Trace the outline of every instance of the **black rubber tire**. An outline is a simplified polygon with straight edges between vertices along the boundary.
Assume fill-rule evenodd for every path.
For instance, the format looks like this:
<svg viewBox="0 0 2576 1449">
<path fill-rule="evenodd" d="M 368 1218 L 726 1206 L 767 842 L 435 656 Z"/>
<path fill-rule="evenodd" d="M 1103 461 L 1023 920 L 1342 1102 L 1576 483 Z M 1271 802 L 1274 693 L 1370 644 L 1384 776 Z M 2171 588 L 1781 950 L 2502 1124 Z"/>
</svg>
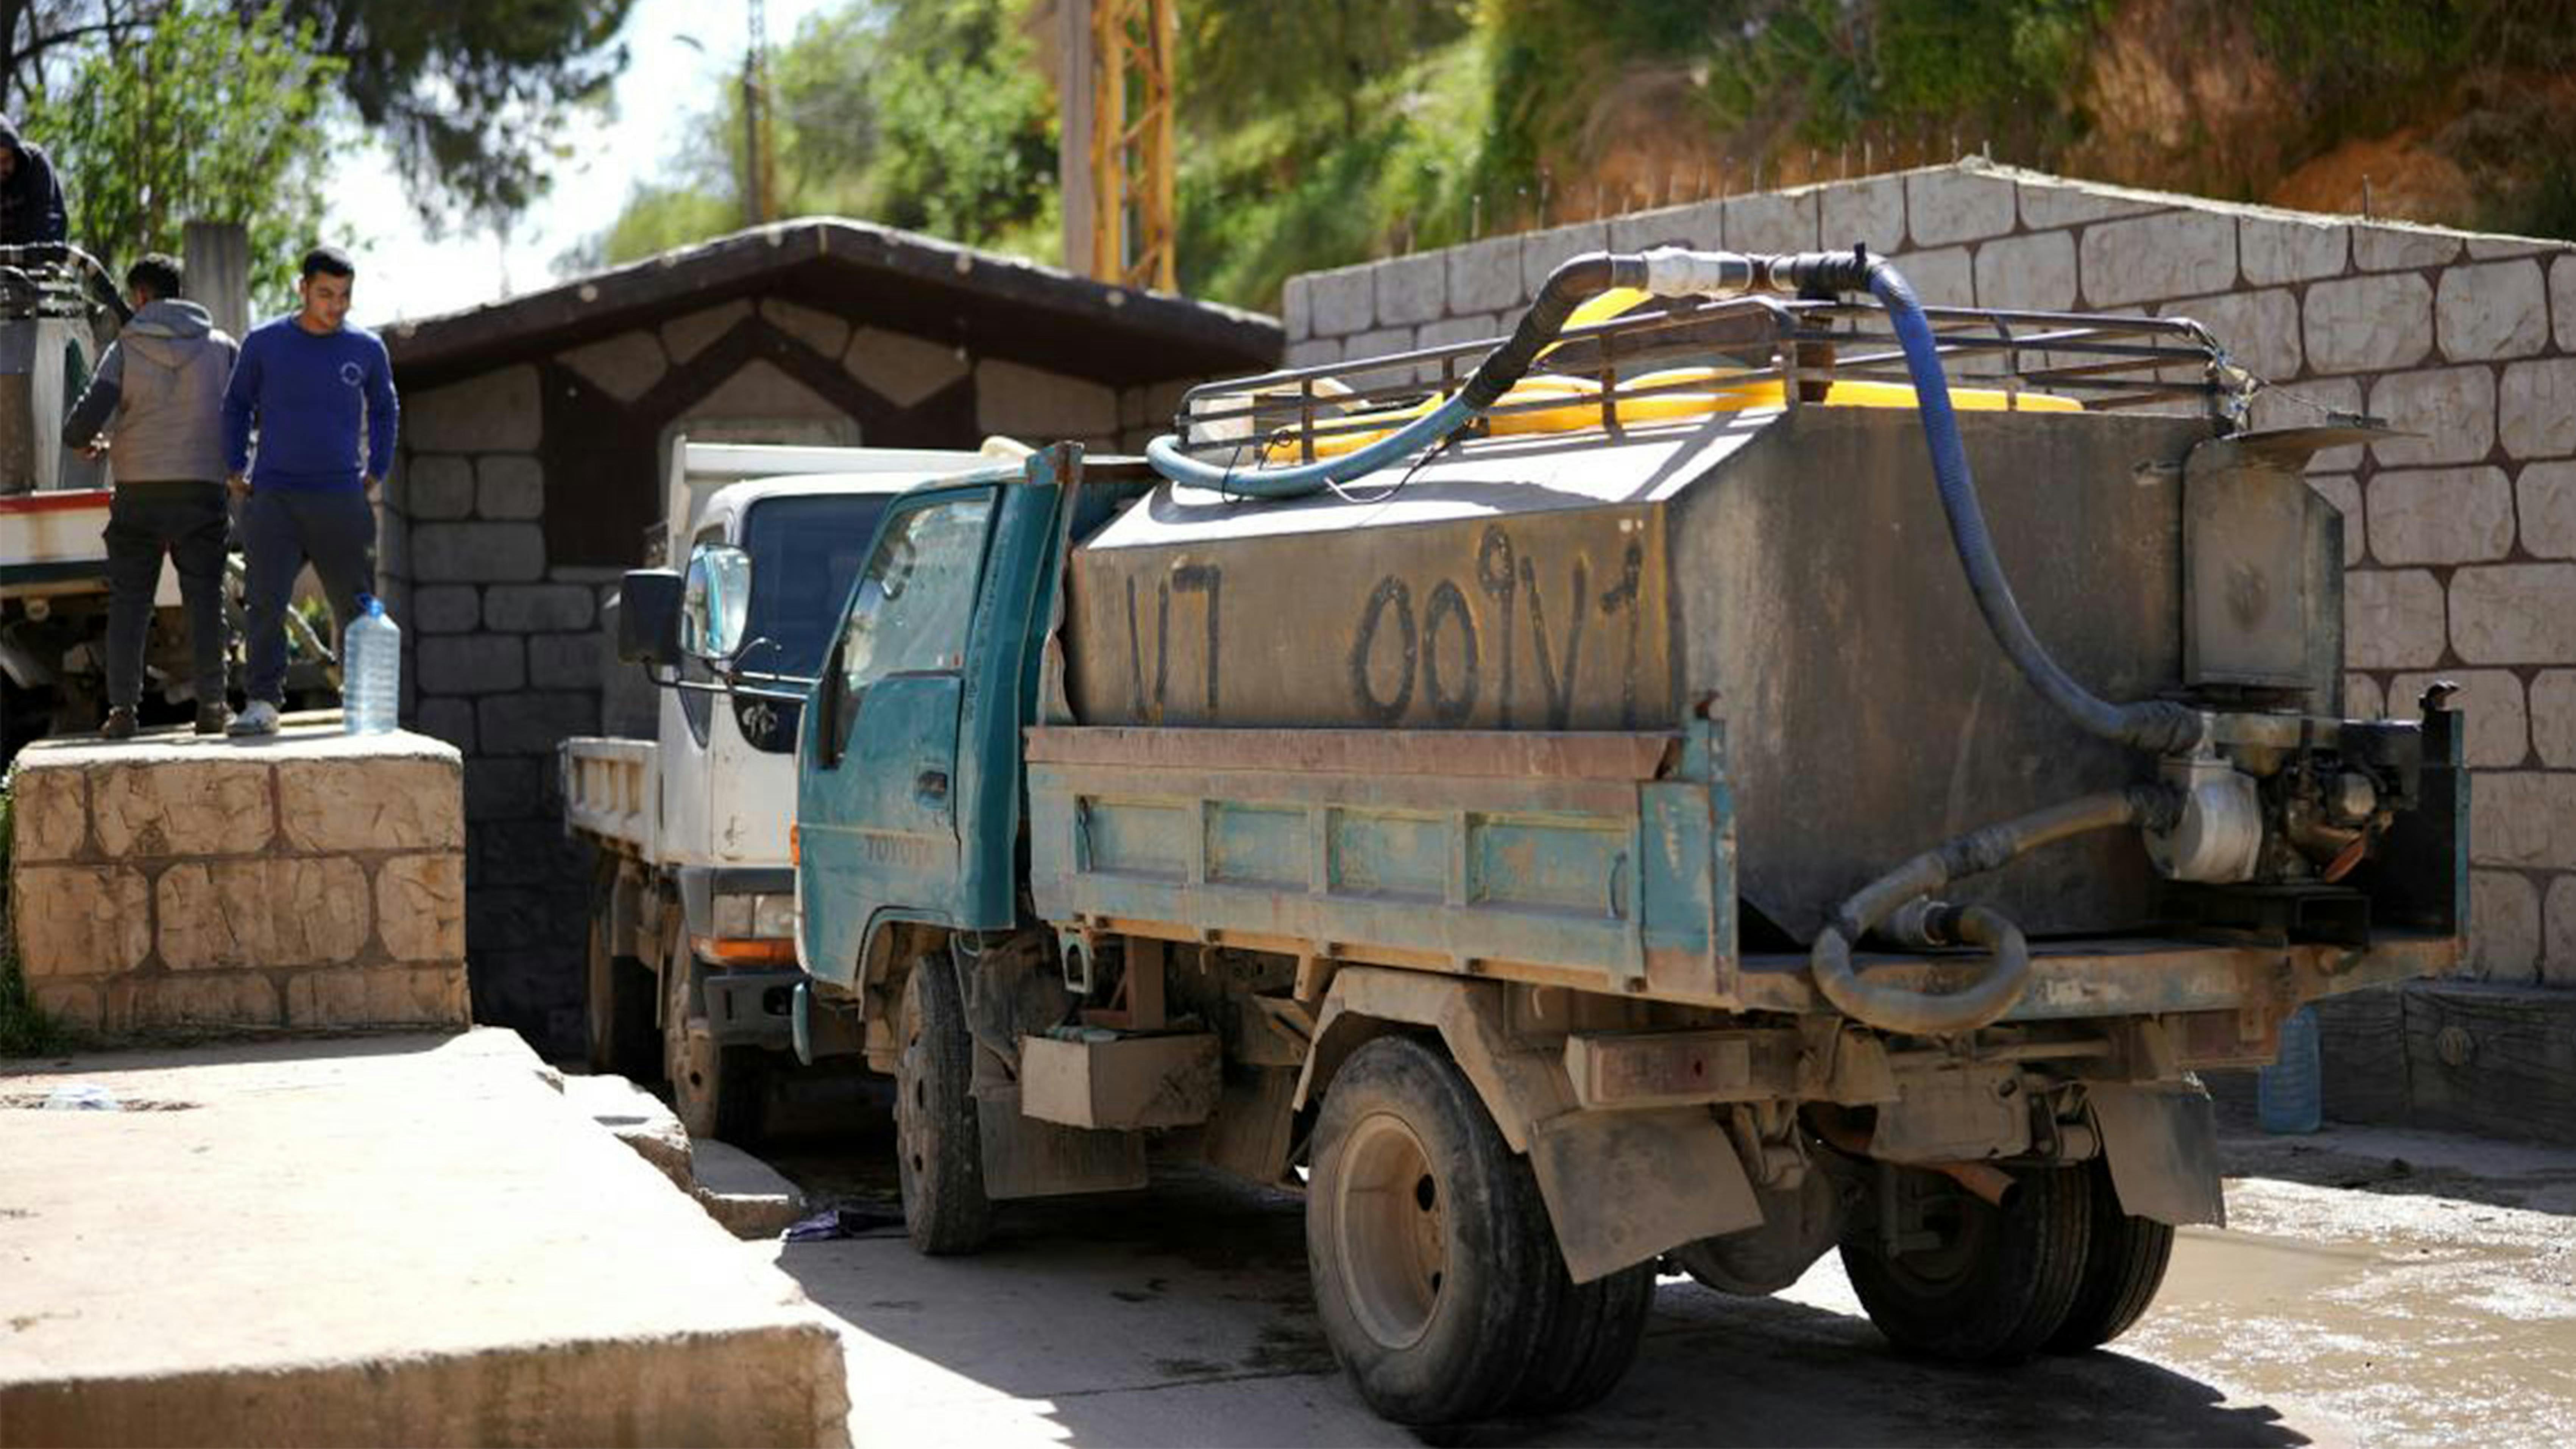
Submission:
<svg viewBox="0 0 2576 1449">
<path fill-rule="evenodd" d="M 2082 1168 L 2015 1170 L 2018 1190 L 2001 1210 L 1957 1188 L 1942 1195 L 1948 1206 L 1932 1226 L 1946 1235 L 1941 1246 L 1904 1254 L 1892 1262 L 1883 1254 L 1875 1224 L 1862 1222 L 1842 1241 L 1841 1256 L 1854 1289 L 1871 1321 L 1903 1350 L 1953 1361 L 2001 1365 L 2024 1362 L 2049 1344 L 2072 1312 L 2083 1281 L 2092 1216 L 2092 1180 Z"/>
<path fill-rule="evenodd" d="M 1305 1210 L 1310 1277 L 1326 1339 L 1369 1407 L 1392 1422 L 1434 1429 L 1493 1417 L 1510 1409 L 1556 1310 L 1565 1271 L 1547 1232 L 1530 1166 L 1510 1151 L 1469 1082 L 1445 1056 L 1409 1036 L 1383 1036 L 1367 1042 L 1335 1073 L 1320 1111 Z M 1357 1259 L 1374 1252 L 1376 1271 Z"/>
<path fill-rule="evenodd" d="M 908 1235 L 917 1250 L 928 1255 L 966 1254 L 983 1247 L 991 1233 L 992 1207 L 984 1188 L 976 1101 L 972 1095 L 972 1046 L 954 968 L 946 949 L 931 949 L 915 960 L 905 984 L 897 1026 L 901 1052 L 897 1069 L 896 1136 L 901 1195 Z"/>
<path fill-rule="evenodd" d="M 2051 1352 L 2082 1352 L 2111 1342 L 2132 1327 L 2151 1305 L 2167 1272 L 2174 1240 L 2172 1225 L 2124 1212 L 2104 1161 L 2098 1158 L 2085 1169 L 2091 1179 L 2092 1221 L 2085 1265 L 2074 1306 L 2046 1346 Z"/>
<path fill-rule="evenodd" d="M 677 912 L 672 913 L 673 927 L 665 932 L 663 982 L 667 992 L 661 1034 L 662 1055 L 674 1113 L 693 1139 L 707 1138 L 746 1148 L 758 1146 L 764 1137 L 771 1054 L 758 1047 L 715 1043 L 699 986 L 702 970 L 677 926 Z"/>
<path fill-rule="evenodd" d="M 1564 1281 L 1556 1309 L 1544 1327 L 1533 1360 L 1508 1406 L 1513 1413 L 1536 1415 L 1567 1414 L 1601 1401 L 1618 1385 L 1635 1360 L 1656 1289 L 1656 1266 L 1651 1260 L 1582 1285 Z"/>
<path fill-rule="evenodd" d="M 606 907 L 610 881 L 605 875 L 594 895 L 588 934 L 586 974 L 586 1059 L 593 1072 L 618 1074 L 640 1084 L 658 1080 L 664 1065 L 655 1014 L 655 982 L 653 970 L 635 957 L 615 954 L 606 938 Z"/>
</svg>

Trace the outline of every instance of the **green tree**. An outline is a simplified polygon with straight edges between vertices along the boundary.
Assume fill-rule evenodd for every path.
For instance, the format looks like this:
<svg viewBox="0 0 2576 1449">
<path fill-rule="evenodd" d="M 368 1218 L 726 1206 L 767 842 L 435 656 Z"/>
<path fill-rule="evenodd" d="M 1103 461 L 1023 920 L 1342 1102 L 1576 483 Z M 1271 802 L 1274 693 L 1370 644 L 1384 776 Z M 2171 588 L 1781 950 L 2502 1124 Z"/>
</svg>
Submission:
<svg viewBox="0 0 2576 1449">
<path fill-rule="evenodd" d="M 334 84 L 364 125 L 386 141 L 410 185 L 422 221 L 435 226 L 451 216 L 489 223 L 507 222 L 545 189 L 548 166 L 560 155 L 560 127 L 571 107 L 599 99 L 627 59 L 616 38 L 634 0 L 225 0 L 206 6 L 191 0 L 0 0 L 0 107 L 37 92 L 60 94 L 66 73 L 81 69 L 98 49 L 121 50 L 153 31 L 172 9 L 227 12 L 246 32 L 275 10 L 309 53 L 335 60 Z"/>
<path fill-rule="evenodd" d="M 560 126 L 570 107 L 600 100 L 628 58 L 617 38 L 634 0 L 231 0 L 245 21 L 270 4 L 282 4 L 289 20 L 310 22 L 322 52 L 343 62 L 339 86 L 362 123 L 386 140 L 413 191 L 421 218 L 433 226 L 452 212 L 474 221 L 505 223 L 546 190 L 548 166 L 561 157 Z"/>
<path fill-rule="evenodd" d="M 1056 256 L 1055 106 L 1011 0 L 856 0 L 811 17 L 771 56 L 772 124 L 779 215 L 853 214 L 978 245 Z M 700 142 L 663 177 L 637 184 L 620 216 L 598 237 L 568 252 L 559 264 L 620 263 L 734 230 L 743 224 L 746 169 L 740 89 L 729 82 L 691 127 Z"/>
<path fill-rule="evenodd" d="M 321 183 L 330 151 L 329 114 L 340 63 L 317 54 L 309 22 L 291 21 L 275 6 L 240 21 L 218 0 L 176 0 L 120 46 L 88 49 L 65 77 L 31 95 L 26 129 L 46 139 L 61 172 L 76 241 L 114 266 L 152 250 L 178 253 L 185 220 L 241 220 L 249 230 L 255 296 L 265 305 L 282 305 L 290 294 L 296 260 L 317 234 L 324 211 Z"/>
</svg>

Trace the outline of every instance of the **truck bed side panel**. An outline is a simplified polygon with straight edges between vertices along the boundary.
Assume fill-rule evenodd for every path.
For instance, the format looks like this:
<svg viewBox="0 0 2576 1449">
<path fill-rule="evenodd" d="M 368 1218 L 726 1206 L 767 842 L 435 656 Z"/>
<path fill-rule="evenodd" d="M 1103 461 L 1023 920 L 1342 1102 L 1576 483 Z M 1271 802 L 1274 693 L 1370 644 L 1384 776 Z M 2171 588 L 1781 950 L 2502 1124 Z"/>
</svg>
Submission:
<svg viewBox="0 0 2576 1449">
<path fill-rule="evenodd" d="M 1718 810 L 1705 783 L 1653 777 L 1682 752 L 1673 736 L 1344 731 L 1041 729 L 1029 735 L 1032 874 L 1038 912 L 1052 920 L 1186 925 L 1194 935 L 1468 973 L 1508 966 L 1593 990 L 1644 991 L 1651 971 L 1657 991 L 1709 1001 L 1732 943 L 1730 863 L 1714 848 Z"/>
<path fill-rule="evenodd" d="M 658 860 L 659 778 L 655 758 L 657 743 L 647 740 L 577 737 L 562 742 L 560 764 L 566 828 L 603 845 L 648 861 Z"/>
</svg>

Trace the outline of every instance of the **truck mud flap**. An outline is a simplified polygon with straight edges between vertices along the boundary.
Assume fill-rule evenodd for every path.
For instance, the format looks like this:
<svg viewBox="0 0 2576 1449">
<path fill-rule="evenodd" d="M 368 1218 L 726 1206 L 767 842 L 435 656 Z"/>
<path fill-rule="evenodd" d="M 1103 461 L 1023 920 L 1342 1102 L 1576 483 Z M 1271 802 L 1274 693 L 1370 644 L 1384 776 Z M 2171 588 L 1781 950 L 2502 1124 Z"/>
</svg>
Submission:
<svg viewBox="0 0 2576 1449">
<path fill-rule="evenodd" d="M 2121 1208 L 2129 1214 L 2177 1226 L 2196 1224 L 2225 1225 L 2213 1107 L 2207 1093 L 2198 1087 L 2175 1084 L 2122 1085 L 2094 1084 L 2087 1091 Z"/>
<path fill-rule="evenodd" d="M 1577 1111 L 1542 1121 L 1532 1135 L 1530 1157 L 1572 1279 L 1587 1283 L 1696 1239 L 1759 1227 L 1764 1216 L 1730 1137 L 1704 1106 L 1650 1111 Z"/>
<path fill-rule="evenodd" d="M 1144 1143 L 1141 1133 L 1067 1127 L 1023 1116 L 1017 1092 L 976 1096 L 980 1145 L 986 1196 L 995 1201 L 1081 1193 L 1142 1189 L 1149 1182 Z"/>
</svg>

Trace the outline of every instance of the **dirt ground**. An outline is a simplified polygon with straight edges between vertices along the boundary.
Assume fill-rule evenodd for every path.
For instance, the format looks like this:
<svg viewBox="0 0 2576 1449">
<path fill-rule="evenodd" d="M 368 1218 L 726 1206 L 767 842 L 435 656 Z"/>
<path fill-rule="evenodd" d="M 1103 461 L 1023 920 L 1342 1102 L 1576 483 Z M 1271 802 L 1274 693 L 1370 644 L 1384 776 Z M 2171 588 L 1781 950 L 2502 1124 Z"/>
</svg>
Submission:
<svg viewBox="0 0 2576 1449">
<path fill-rule="evenodd" d="M 1464 1442 L 1495 1445 L 1864 1444 L 2560 1444 L 2576 1403 L 2576 1152 L 2509 1147 L 2462 1138 L 2357 1129 L 2280 1140 L 2239 1129 L 2227 1135 L 2229 1227 L 2183 1233 L 2165 1290 L 2148 1318 L 2109 1350 L 2000 1372 L 1945 1367 L 1896 1356 L 1868 1324 L 1832 1256 L 1776 1299 L 1730 1299 L 1678 1277 L 1664 1280 L 1637 1367 L 1607 1404 L 1565 1419 L 1484 1425 Z M 856 1444 L 1417 1444 L 1418 1438 L 1373 1418 L 1334 1368 L 1308 1299 L 1300 1202 L 1181 1164 L 1159 1164 L 1152 1194 L 1015 1204 L 989 1250 L 971 1259 L 924 1260 L 904 1241 L 884 1142 L 844 1140 L 793 1145 L 774 1158 L 817 1199 L 850 1205 L 856 1238 L 763 1247 L 847 1328 Z"/>
</svg>

